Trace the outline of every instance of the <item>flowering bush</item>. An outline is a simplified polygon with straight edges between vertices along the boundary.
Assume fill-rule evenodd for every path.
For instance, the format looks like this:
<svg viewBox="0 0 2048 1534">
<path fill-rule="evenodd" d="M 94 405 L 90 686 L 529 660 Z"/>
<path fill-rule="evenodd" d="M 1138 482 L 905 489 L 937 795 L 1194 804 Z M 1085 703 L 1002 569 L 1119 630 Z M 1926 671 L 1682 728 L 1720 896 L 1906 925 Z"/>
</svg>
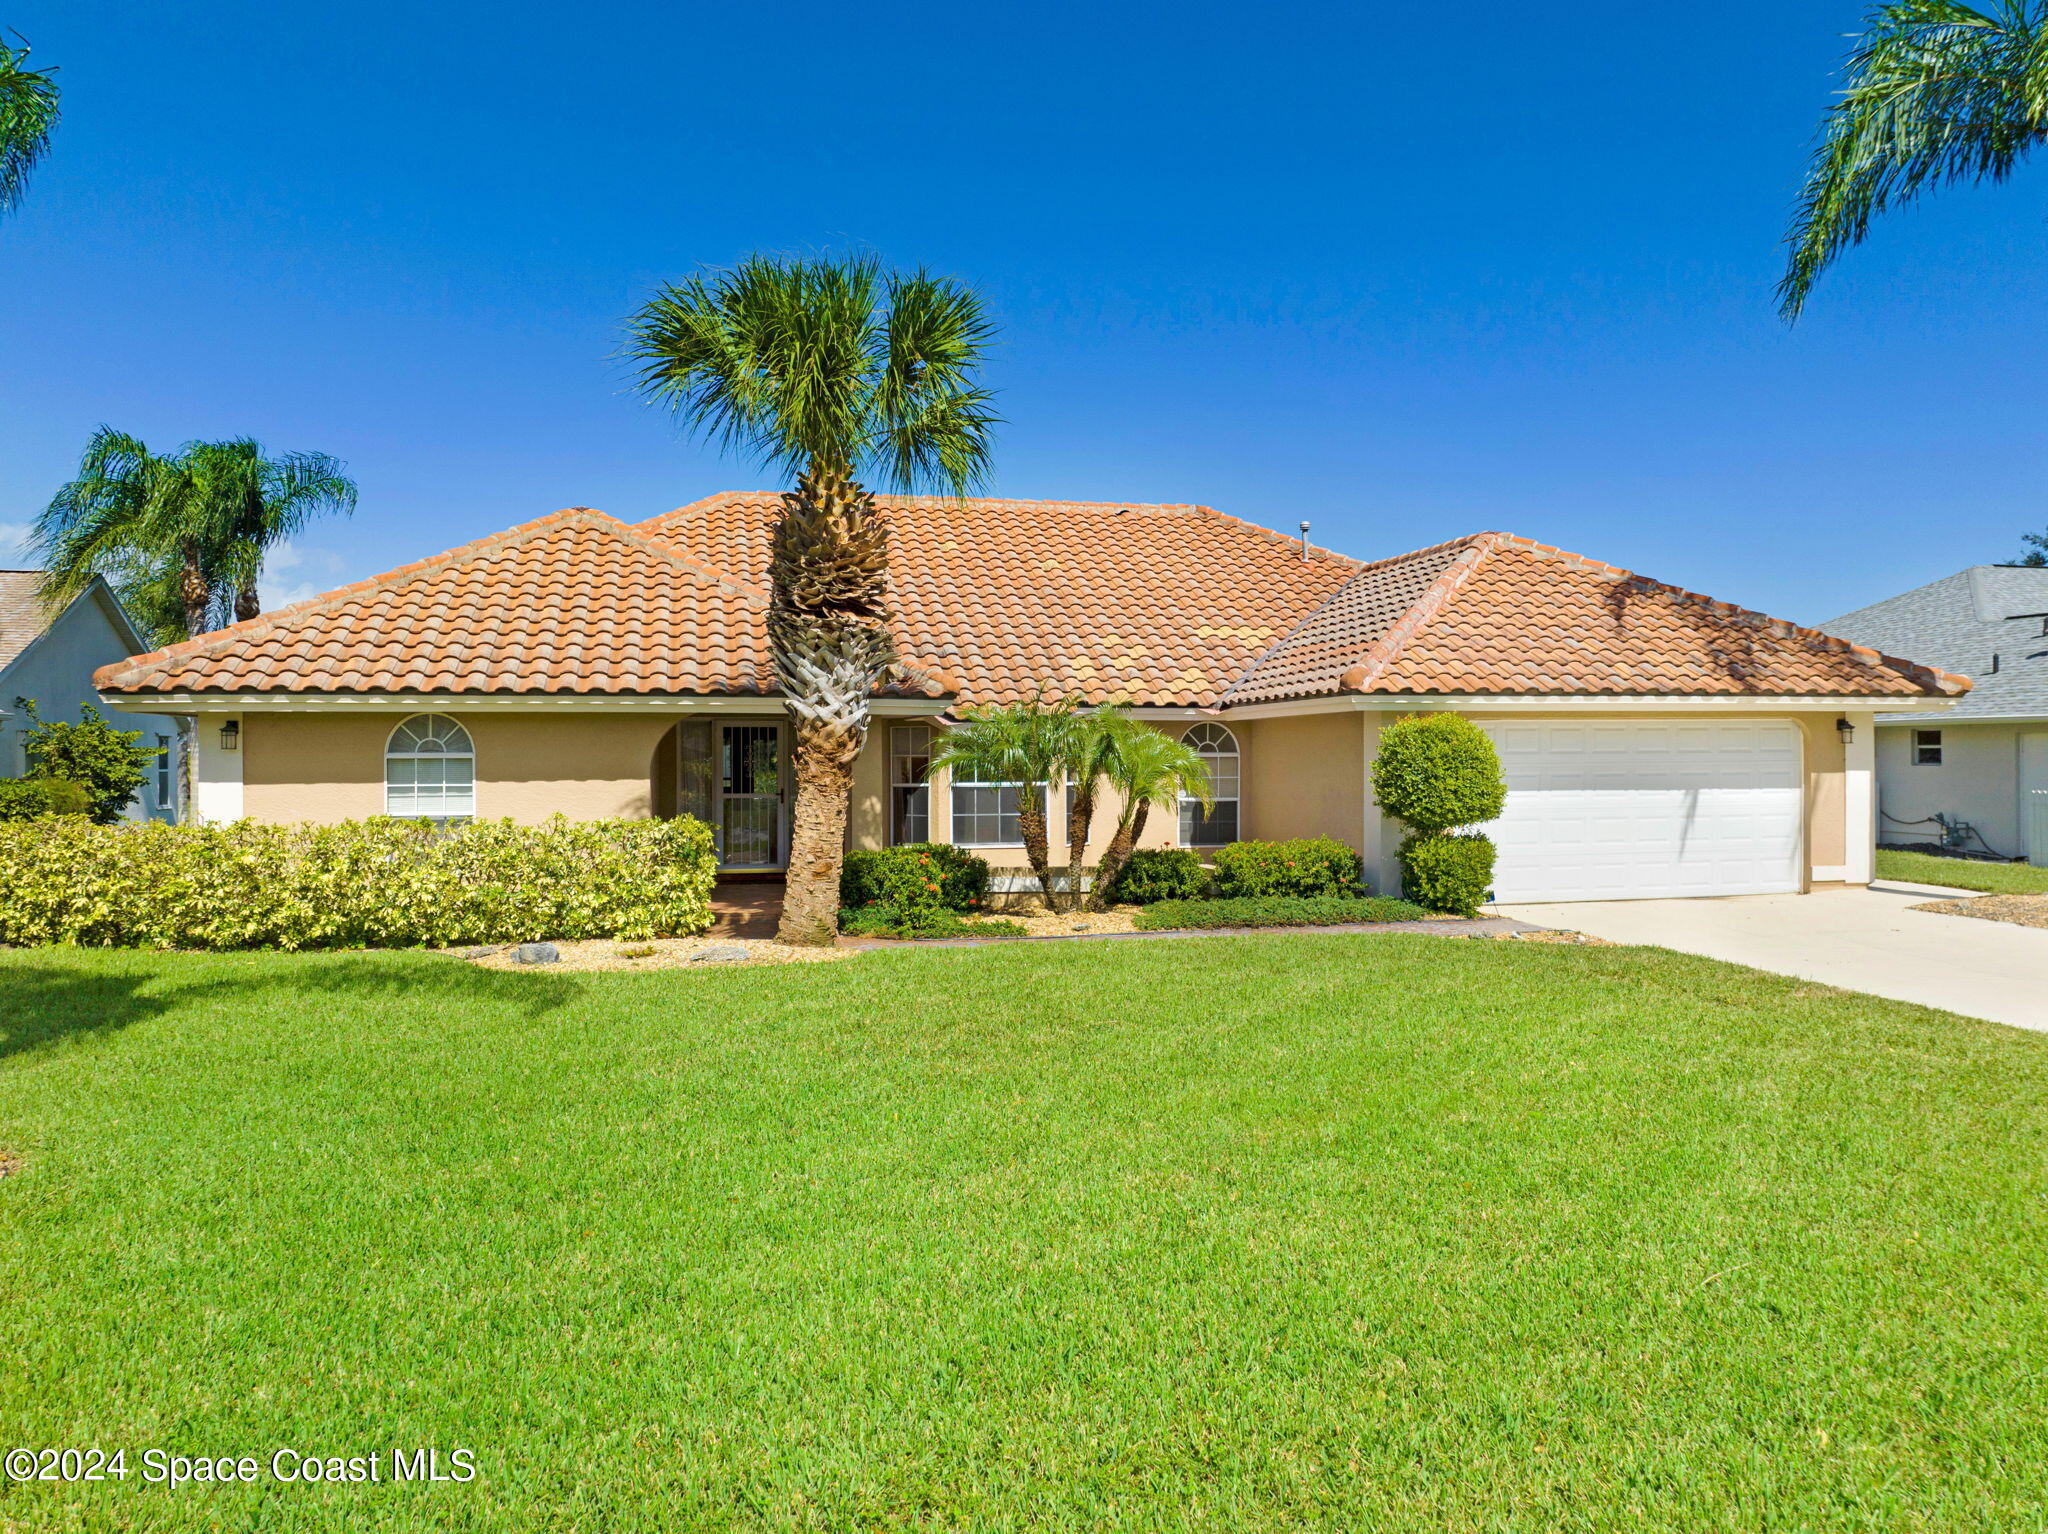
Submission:
<svg viewBox="0 0 2048 1534">
<path fill-rule="evenodd" d="M 443 833 L 422 822 L 383 818 L 330 825 L 179 825 L 147 823 L 101 827 L 72 817 L 0 824 L 0 941 L 203 949 L 415 946 L 604 937 L 635 939 L 700 932 L 709 926 L 715 859 L 709 829 L 696 819 L 574 822 L 558 817 L 539 827 L 485 820 Z"/>
<path fill-rule="evenodd" d="M 847 854 L 842 869 L 840 903 L 846 909 L 882 905 L 908 914 L 922 910 L 979 911 L 986 907 L 991 875 L 988 861 L 947 844 L 921 843 L 876 850 L 855 851 Z"/>
<path fill-rule="evenodd" d="M 1364 893 L 1361 855 L 1329 836 L 1281 841 L 1239 841 L 1219 849 L 1214 858 L 1216 898 L 1354 896 Z"/>
</svg>

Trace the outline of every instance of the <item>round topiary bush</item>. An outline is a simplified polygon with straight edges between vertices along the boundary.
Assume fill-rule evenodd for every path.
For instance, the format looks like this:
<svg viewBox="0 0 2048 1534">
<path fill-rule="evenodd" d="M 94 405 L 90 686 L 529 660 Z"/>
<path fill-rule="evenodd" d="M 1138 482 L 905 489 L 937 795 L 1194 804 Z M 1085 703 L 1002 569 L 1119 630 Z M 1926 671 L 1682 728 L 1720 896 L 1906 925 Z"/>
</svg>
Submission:
<svg viewBox="0 0 2048 1534">
<path fill-rule="evenodd" d="M 1421 834 L 1475 825 L 1495 819 L 1504 807 L 1506 790 L 1497 753 L 1490 739 L 1472 722 L 1454 714 L 1434 714 L 1402 719 L 1383 730 L 1371 774 L 1376 799 L 1382 808 Z"/>
<path fill-rule="evenodd" d="M 1110 886 L 1109 897 L 1113 903 L 1145 905 L 1168 900 L 1201 899 L 1210 892 L 1210 877 L 1196 853 L 1186 849 L 1146 849 L 1133 852 Z"/>
<path fill-rule="evenodd" d="M 1491 888 L 1496 851 L 1490 839 L 1478 834 L 1453 835 L 1437 832 L 1408 837 L 1400 846 L 1399 857 L 1405 896 L 1429 910 L 1471 918 L 1477 915 Z"/>
</svg>

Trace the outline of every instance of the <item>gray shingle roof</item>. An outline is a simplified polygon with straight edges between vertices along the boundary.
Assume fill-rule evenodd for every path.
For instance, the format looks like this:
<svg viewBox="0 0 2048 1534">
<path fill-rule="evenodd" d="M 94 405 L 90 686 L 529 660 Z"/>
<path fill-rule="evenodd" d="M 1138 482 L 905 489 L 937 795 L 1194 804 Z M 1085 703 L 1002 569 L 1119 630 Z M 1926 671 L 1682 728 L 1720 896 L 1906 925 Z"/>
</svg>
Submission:
<svg viewBox="0 0 2048 1534">
<path fill-rule="evenodd" d="M 0 668 L 8 665 L 49 626 L 50 616 L 37 593 L 41 571 L 0 570 Z"/>
<path fill-rule="evenodd" d="M 1961 723 L 1972 719 L 2048 717 L 2048 617 L 2048 568 L 1981 564 L 1818 625 L 1823 631 L 1891 654 L 1900 655 L 1972 678 L 1976 686 L 1957 706 L 1926 717 Z"/>
</svg>

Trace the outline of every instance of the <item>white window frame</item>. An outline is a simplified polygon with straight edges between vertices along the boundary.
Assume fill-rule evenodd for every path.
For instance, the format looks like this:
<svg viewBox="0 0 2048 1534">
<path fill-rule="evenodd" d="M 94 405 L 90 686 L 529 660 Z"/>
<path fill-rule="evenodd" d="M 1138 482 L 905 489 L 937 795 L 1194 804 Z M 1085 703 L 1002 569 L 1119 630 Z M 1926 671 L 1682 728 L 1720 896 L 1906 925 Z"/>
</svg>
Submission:
<svg viewBox="0 0 2048 1534">
<path fill-rule="evenodd" d="M 955 777 L 949 785 L 952 844 L 964 848 L 1021 848 L 1024 844 L 1021 831 L 1021 805 L 1025 785 L 1018 781 L 987 782 Z M 999 827 L 1006 817 L 1001 808 L 1001 790 L 1013 790 L 1017 795 L 1019 819 L 1018 835 L 1015 840 L 969 841 L 962 836 L 961 829 L 964 824 L 989 817 L 979 813 L 963 811 L 958 797 L 963 790 L 991 790 L 997 792 L 997 808 L 994 815 Z M 1046 788 L 1041 784 L 1038 790 L 1043 800 Z"/>
<path fill-rule="evenodd" d="M 1231 834 L 1216 840 L 1191 840 L 1187 833 L 1189 816 L 1201 814 L 1201 800 L 1184 794 L 1180 799 L 1175 827 L 1177 843 L 1184 847 L 1199 849 L 1219 848 L 1242 838 L 1242 794 L 1243 754 L 1241 742 L 1229 727 L 1213 721 L 1203 721 L 1188 728 L 1181 737 L 1182 743 L 1198 753 L 1211 769 L 1212 787 L 1220 790 L 1214 793 L 1211 817 L 1223 806 L 1229 805 Z M 1206 749 L 1196 743 L 1198 737 L 1212 739 L 1219 734 L 1228 744 L 1229 750 Z M 1226 758 L 1230 764 L 1227 780 L 1218 773 L 1217 764 Z M 1227 785 L 1229 792 L 1219 791 Z"/>
<path fill-rule="evenodd" d="M 1912 737 L 1912 764 L 1918 766 L 1943 765 L 1944 757 L 1943 732 L 1939 729 L 1914 729 Z"/>
<path fill-rule="evenodd" d="M 891 846 L 924 843 L 931 841 L 931 788 L 926 775 L 933 752 L 934 727 L 920 724 L 892 724 L 889 729 L 889 764 L 888 833 Z M 921 818 L 903 807 L 904 790 L 911 790 L 910 798 L 915 800 L 918 793 L 922 794 Z M 915 838 L 906 834 L 905 822 L 919 817 L 924 821 L 924 834 Z M 905 765 L 912 762 L 922 763 L 921 769 L 912 770 Z"/>
<path fill-rule="evenodd" d="M 159 749 L 154 765 L 154 787 L 157 810 L 175 810 L 175 778 L 176 738 L 170 735 L 154 734 L 154 739 Z"/>
<path fill-rule="evenodd" d="M 384 813 L 398 818 L 422 819 L 440 823 L 473 819 L 476 814 L 476 758 L 473 737 L 459 722 L 446 714 L 422 713 L 402 719 L 387 738 L 384 756 Z M 437 814 L 418 809 L 418 782 L 404 788 L 412 797 L 412 807 L 394 807 L 393 761 L 467 762 L 467 804 L 449 798 L 447 790 L 452 786 L 445 782 L 435 785 L 444 799 Z M 402 737 L 416 726 L 434 725 L 433 738 L 459 739 L 465 749 L 427 751 L 398 749 Z"/>
</svg>

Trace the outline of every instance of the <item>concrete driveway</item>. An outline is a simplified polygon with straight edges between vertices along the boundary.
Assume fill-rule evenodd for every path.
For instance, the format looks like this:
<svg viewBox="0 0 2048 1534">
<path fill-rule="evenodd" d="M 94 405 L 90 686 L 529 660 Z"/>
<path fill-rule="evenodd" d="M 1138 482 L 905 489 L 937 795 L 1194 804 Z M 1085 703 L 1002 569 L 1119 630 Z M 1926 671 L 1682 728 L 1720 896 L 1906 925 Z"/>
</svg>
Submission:
<svg viewBox="0 0 2048 1534">
<path fill-rule="evenodd" d="M 1970 893 L 1926 886 L 1882 884 L 1799 895 L 1511 905 L 1490 908 L 1499 914 L 1551 927 L 1574 929 L 1615 942 L 1660 946 L 2034 1030 L 2048 1031 L 2048 930 L 1910 910 L 1914 904 Z"/>
</svg>

